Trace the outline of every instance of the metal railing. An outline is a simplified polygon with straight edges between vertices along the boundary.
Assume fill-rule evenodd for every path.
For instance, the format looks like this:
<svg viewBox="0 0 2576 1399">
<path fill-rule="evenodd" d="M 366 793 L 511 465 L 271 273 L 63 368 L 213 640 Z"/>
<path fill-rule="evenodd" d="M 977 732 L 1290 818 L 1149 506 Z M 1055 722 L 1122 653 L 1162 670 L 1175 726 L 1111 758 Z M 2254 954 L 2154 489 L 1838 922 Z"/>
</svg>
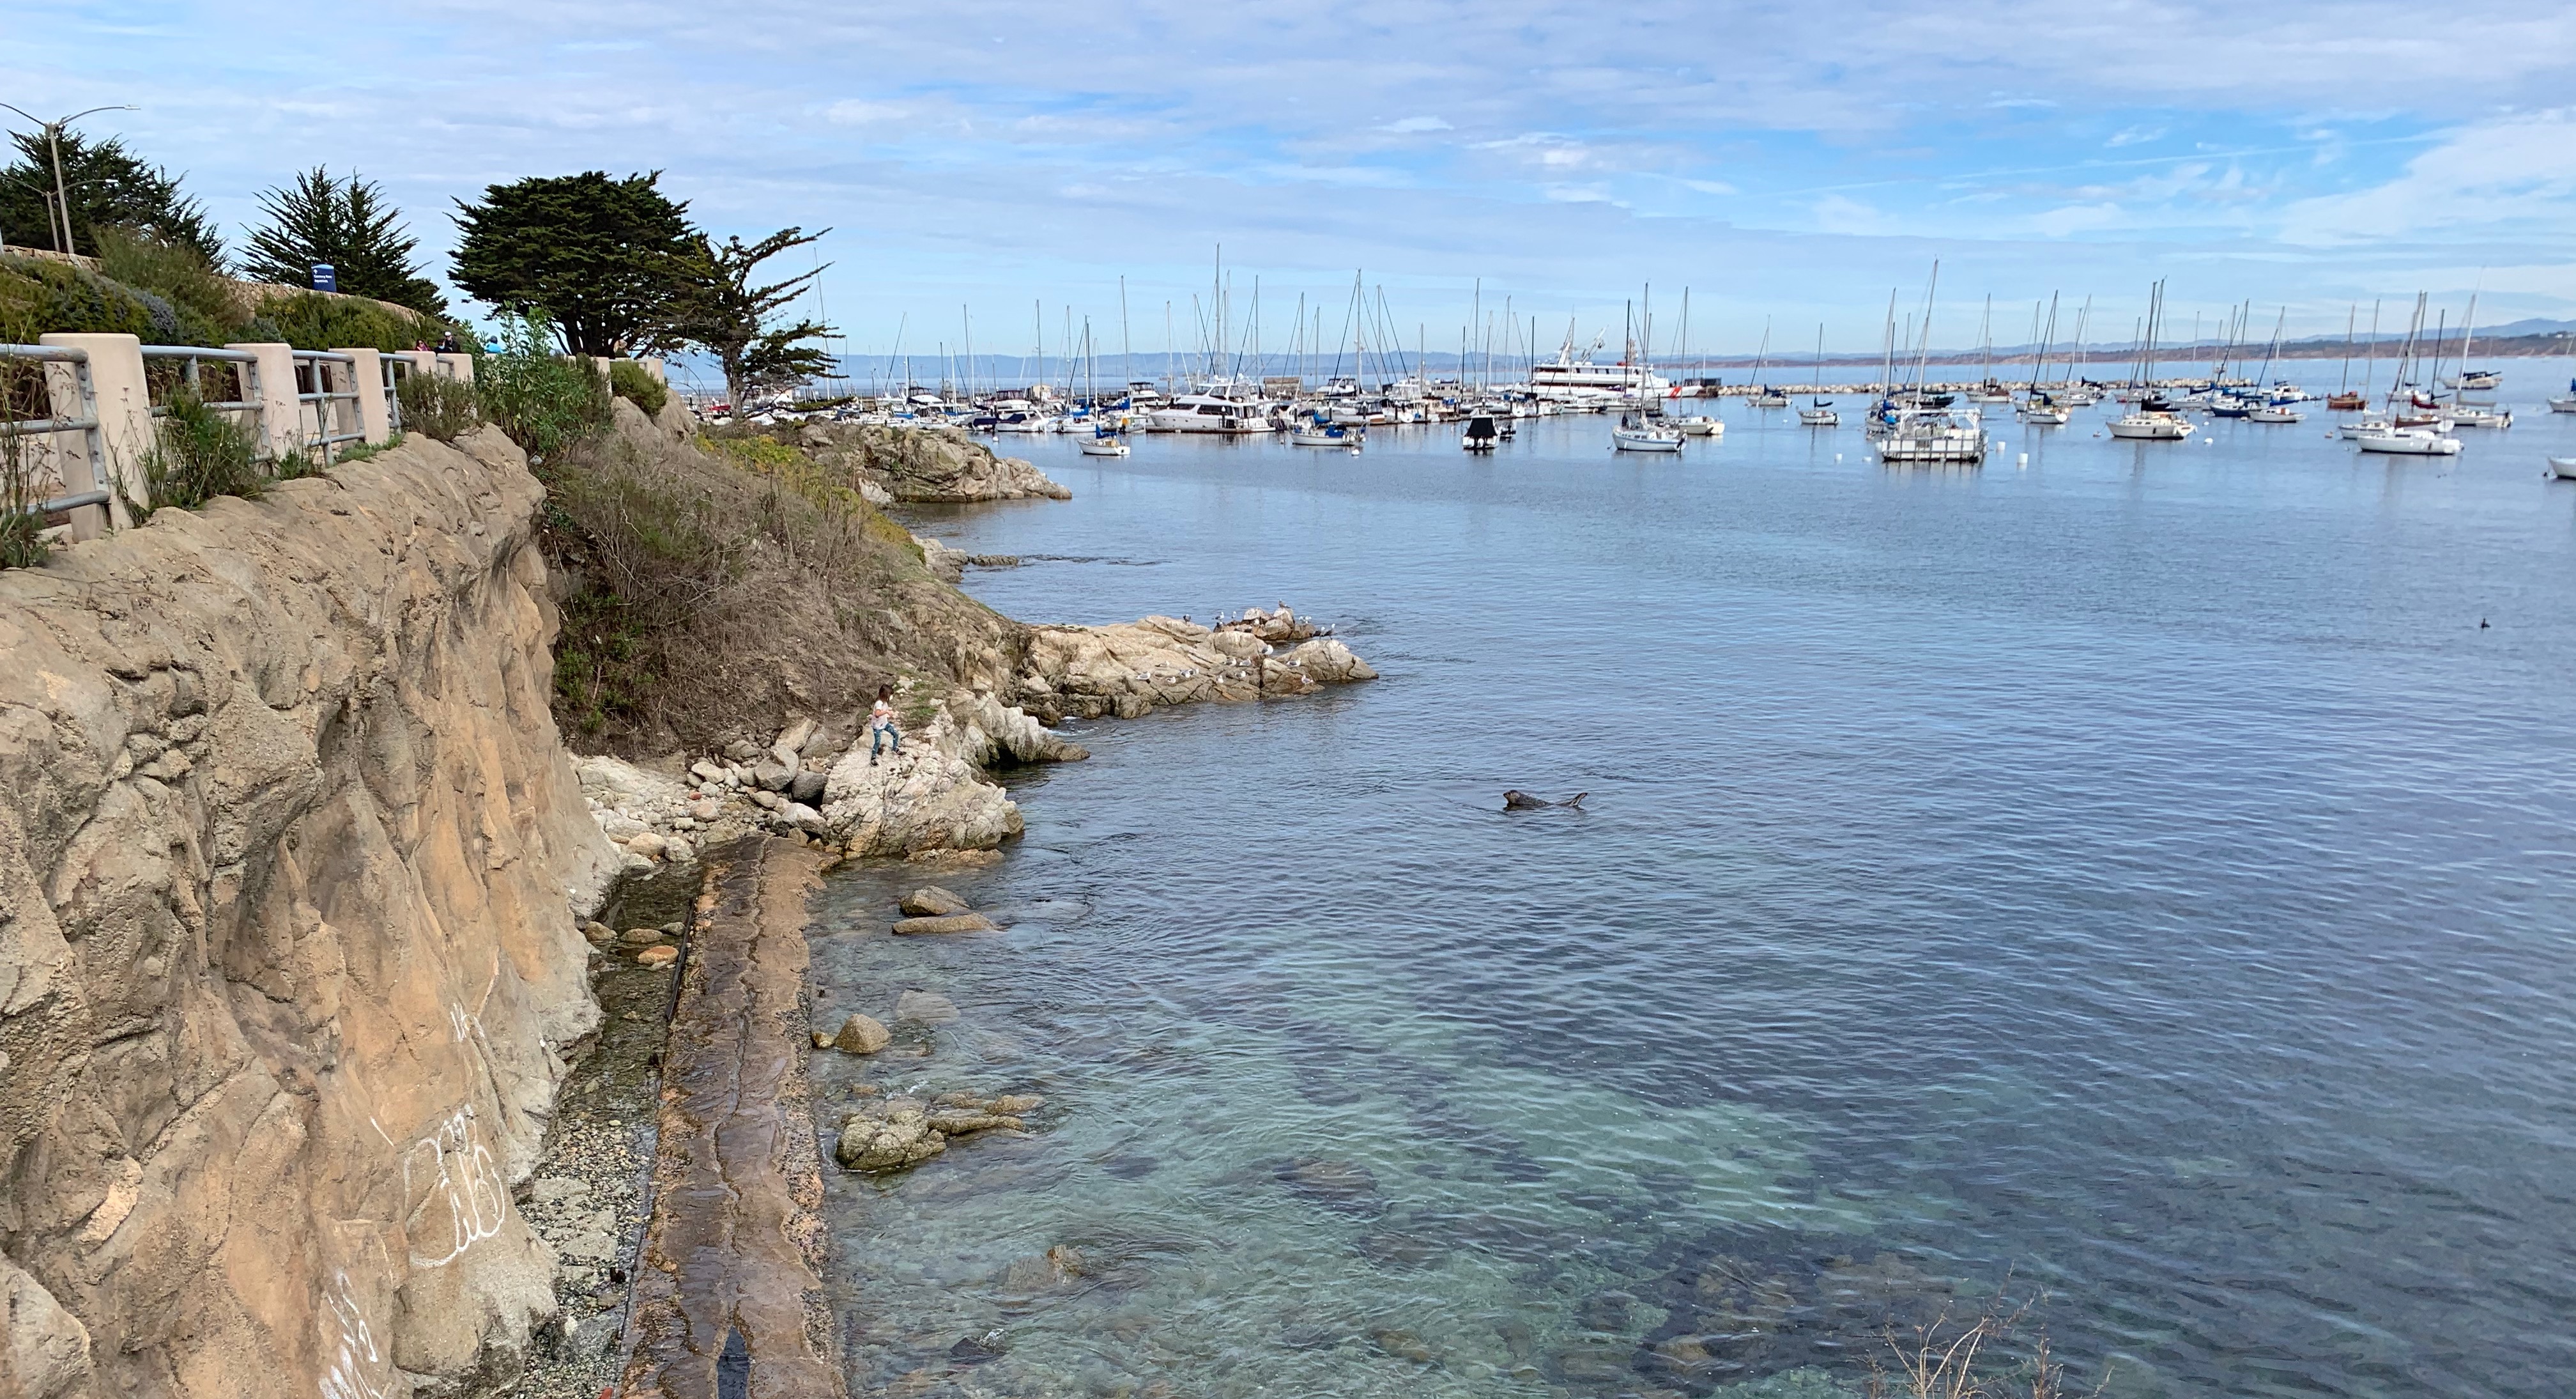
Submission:
<svg viewBox="0 0 2576 1399">
<path fill-rule="evenodd" d="M 79 433 L 79 455 L 86 462 L 88 481 L 94 485 L 108 478 L 95 390 L 87 353 L 79 348 L 0 344 L 0 361 L 32 362 L 67 366 L 73 378 L 79 403 L 79 416 L 0 421 L 0 437 L 16 440 L 39 436 L 53 440 L 55 476 L 66 488 L 74 483 L 65 467 L 67 454 L 60 445 L 61 435 Z M 105 506 L 110 499 L 107 490 L 94 489 L 36 501 L 34 508 L 39 515 L 54 515 L 87 506 Z M 13 452 L 13 468 L 24 469 L 23 452 Z"/>
<path fill-rule="evenodd" d="M 299 403 L 312 405 L 318 433 L 308 442 L 322 452 L 325 462 L 334 459 L 336 446 L 364 440 L 362 419 L 349 425 L 346 431 L 335 431 L 336 404 L 348 403 L 350 418 L 360 418 L 357 406 L 360 395 L 355 383 L 355 358 L 351 355 L 322 351 L 294 351 Z M 330 385 L 335 376 L 346 388 L 335 390 Z"/>
<path fill-rule="evenodd" d="M 274 446 L 268 441 L 257 356 L 251 352 L 207 347 L 143 345 L 138 350 L 145 362 L 147 395 L 154 389 L 154 362 L 178 364 L 178 380 L 200 397 L 206 407 L 215 411 L 247 413 L 259 439 L 258 446 L 261 457 L 274 456 Z M 205 399 L 202 365 L 208 361 L 233 369 L 240 398 L 223 400 Z M 167 402 L 151 403 L 148 414 L 155 420 L 168 416 Z"/>
<path fill-rule="evenodd" d="M 404 430 L 399 389 L 402 382 L 418 371 L 418 366 L 403 353 L 387 352 L 380 355 L 379 361 L 383 380 L 382 389 L 387 412 L 389 430 L 397 434 Z"/>
</svg>

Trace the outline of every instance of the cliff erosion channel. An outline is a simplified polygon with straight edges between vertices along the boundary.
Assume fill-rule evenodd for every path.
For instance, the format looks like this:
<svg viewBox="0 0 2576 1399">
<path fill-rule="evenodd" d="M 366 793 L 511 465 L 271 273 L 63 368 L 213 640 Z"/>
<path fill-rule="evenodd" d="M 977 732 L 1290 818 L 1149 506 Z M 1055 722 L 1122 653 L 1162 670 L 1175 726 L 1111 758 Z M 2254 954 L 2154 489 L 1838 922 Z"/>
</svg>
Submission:
<svg viewBox="0 0 2576 1399">
<path fill-rule="evenodd" d="M 419 438 L 248 501 L 224 497 L 0 577 L 0 1397 L 595 1394 L 605 1385 L 692 1395 L 748 1370 L 832 1393 L 841 1377 L 808 1372 L 831 1343 L 809 1290 L 766 1275 L 783 1260 L 820 1261 L 816 1133 L 800 1087 L 809 1025 L 799 954 L 812 869 L 834 859 L 988 860 L 1022 825 L 989 766 L 1084 757 L 1049 725 L 1175 703 L 1299 694 L 1373 672 L 1290 614 L 1220 630 L 1159 617 L 1116 627 L 1028 627 L 963 598 L 946 579 L 956 561 L 883 517 L 885 503 L 1062 496 L 1033 468 L 948 439 L 705 440 L 677 413 L 650 421 L 621 400 L 611 435 L 539 478 L 499 431 Z M 738 642 L 710 666 L 666 665 L 661 699 L 558 641 L 559 618 L 613 616 L 639 579 L 599 502 L 659 501 L 718 543 L 668 594 L 710 599 L 649 643 L 685 663 L 715 634 Z M 906 738 L 878 762 L 860 726 L 877 685 L 893 685 Z M 579 668 L 618 680 L 627 708 L 609 711 Z M 589 758 L 568 752 L 558 720 L 579 726 Z"/>
</svg>

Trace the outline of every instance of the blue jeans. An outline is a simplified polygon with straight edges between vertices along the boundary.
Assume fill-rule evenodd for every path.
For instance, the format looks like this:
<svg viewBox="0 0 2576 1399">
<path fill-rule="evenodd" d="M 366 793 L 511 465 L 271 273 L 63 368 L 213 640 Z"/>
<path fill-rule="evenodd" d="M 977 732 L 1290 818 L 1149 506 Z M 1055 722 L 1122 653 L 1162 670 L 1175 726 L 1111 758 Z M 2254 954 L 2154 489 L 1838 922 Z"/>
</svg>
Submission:
<svg viewBox="0 0 2576 1399">
<path fill-rule="evenodd" d="M 883 725 L 872 728 L 871 757 L 873 761 L 881 752 L 890 740 L 896 754 L 900 754 L 900 733 L 893 725 Z"/>
</svg>

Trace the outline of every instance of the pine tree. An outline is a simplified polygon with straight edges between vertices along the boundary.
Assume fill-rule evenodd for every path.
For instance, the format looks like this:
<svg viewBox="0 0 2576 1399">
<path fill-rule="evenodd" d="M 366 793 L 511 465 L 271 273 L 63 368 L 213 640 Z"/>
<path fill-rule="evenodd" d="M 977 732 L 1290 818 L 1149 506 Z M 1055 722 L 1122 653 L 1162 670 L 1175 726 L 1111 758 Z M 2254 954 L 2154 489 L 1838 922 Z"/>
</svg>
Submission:
<svg viewBox="0 0 2576 1399">
<path fill-rule="evenodd" d="M 100 252 L 96 232 L 102 228 L 134 229 L 161 241 L 191 246 L 218 270 L 225 260 L 222 244 L 197 201 L 180 193 L 178 176 L 141 162 L 116 137 L 94 142 L 74 131 L 64 130 L 56 143 L 48 143 L 41 133 L 10 133 L 20 157 L 0 173 L 0 234 L 17 246 L 56 249 L 58 220 L 51 211 L 57 186 L 55 164 L 59 156 L 61 185 L 69 204 L 72 247 L 59 250 L 91 255 Z"/>
<path fill-rule="evenodd" d="M 251 232 L 242 259 L 245 272 L 256 279 L 298 286 L 307 286 L 314 264 L 332 265 L 337 291 L 395 303 L 431 316 L 445 314 L 446 302 L 436 285 L 423 276 L 414 256 L 417 243 L 402 224 L 400 211 L 384 199 L 381 187 L 353 173 L 341 180 L 330 176 L 325 166 L 297 175 L 292 185 L 271 189 L 258 196 L 268 224 Z"/>
<path fill-rule="evenodd" d="M 754 285 L 753 276 L 760 264 L 789 249 L 814 243 L 832 231 L 828 228 L 809 236 L 792 226 L 748 245 L 730 236 L 720 248 L 702 233 L 695 236 L 694 281 L 683 301 L 676 329 L 684 339 L 715 354 L 722 364 L 730 396 L 737 404 L 755 390 L 793 384 L 832 370 L 832 359 L 811 342 L 833 333 L 831 328 L 807 317 L 785 325 L 772 324 L 773 314 L 803 294 L 824 268 L 820 266 L 772 284 Z"/>
<path fill-rule="evenodd" d="M 450 280 L 467 294 L 513 314 L 540 312 L 554 323 L 567 351 L 601 357 L 658 353 L 682 343 L 672 328 L 693 280 L 697 252 L 684 204 L 672 201 L 656 188 L 659 171 L 616 179 L 595 171 L 566 177 L 534 177 L 488 188 L 481 203 L 457 202 L 460 236 Z"/>
</svg>

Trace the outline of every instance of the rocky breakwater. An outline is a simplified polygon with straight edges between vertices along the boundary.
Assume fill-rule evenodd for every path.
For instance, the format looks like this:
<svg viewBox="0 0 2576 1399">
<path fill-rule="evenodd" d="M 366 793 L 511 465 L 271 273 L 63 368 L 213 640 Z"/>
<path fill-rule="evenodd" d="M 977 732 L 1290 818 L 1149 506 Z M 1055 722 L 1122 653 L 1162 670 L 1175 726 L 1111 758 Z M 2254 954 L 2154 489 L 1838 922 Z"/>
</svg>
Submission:
<svg viewBox="0 0 2576 1399">
<path fill-rule="evenodd" d="M 515 447 L 487 430 L 453 448 L 423 439 L 244 501 L 228 497 L 0 576 L 0 1087 L 0 1391 L 15 1396 L 392 1395 L 475 1390 L 511 1373 L 553 1307 L 553 1253 L 530 1232 L 511 1195 L 536 1158 L 568 1044 L 596 1022 L 574 910 L 593 904 L 620 860 L 588 813 L 548 712 L 555 621 L 531 527 L 544 494 Z"/>
<path fill-rule="evenodd" d="M 797 427 L 794 442 L 822 464 L 849 470 L 873 503 L 970 503 L 1025 499 L 1070 499 L 1070 492 L 1025 460 L 998 456 L 990 448 L 950 429 L 816 423 Z"/>
</svg>

